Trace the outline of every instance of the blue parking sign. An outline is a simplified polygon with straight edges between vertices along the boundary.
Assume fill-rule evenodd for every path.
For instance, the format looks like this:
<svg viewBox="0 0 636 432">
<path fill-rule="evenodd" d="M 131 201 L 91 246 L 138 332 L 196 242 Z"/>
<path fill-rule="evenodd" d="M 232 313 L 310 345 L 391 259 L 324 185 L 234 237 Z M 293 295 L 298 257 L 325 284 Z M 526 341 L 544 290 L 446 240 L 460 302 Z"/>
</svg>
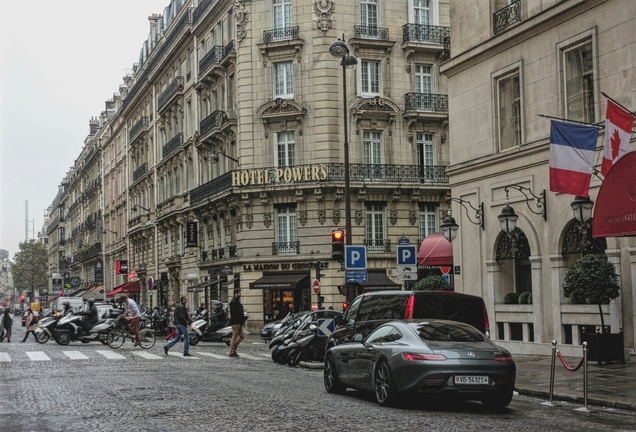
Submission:
<svg viewBox="0 0 636 432">
<path fill-rule="evenodd" d="M 361 246 L 345 245 L 345 270 L 367 269 L 366 246 Z"/>
<path fill-rule="evenodd" d="M 416 245 L 397 245 L 397 265 L 417 265 L 417 260 Z"/>
</svg>

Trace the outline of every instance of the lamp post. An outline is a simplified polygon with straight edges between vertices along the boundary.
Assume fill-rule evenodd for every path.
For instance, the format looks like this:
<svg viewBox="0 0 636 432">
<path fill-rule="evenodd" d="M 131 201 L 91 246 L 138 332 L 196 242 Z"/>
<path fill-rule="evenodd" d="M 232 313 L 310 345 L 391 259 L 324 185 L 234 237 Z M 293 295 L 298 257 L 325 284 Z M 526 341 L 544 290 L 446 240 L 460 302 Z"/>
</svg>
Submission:
<svg viewBox="0 0 636 432">
<path fill-rule="evenodd" d="M 356 56 L 350 55 L 347 45 L 344 42 L 344 34 L 342 40 L 339 39 L 332 43 L 329 49 L 330 54 L 337 58 L 341 58 L 342 71 L 343 77 L 343 105 L 344 143 L 344 177 L 345 189 L 344 193 L 345 205 L 345 245 L 352 245 L 351 205 L 350 204 L 350 181 L 349 158 L 348 126 L 347 117 L 347 104 L 346 73 L 347 67 L 351 70 L 355 69 L 357 62 Z"/>
<path fill-rule="evenodd" d="M 216 163 L 217 162 L 219 161 L 219 155 L 222 155 L 227 158 L 233 161 L 239 165 L 240 165 L 239 160 L 222 152 L 215 152 L 210 154 L 209 158 Z"/>
</svg>

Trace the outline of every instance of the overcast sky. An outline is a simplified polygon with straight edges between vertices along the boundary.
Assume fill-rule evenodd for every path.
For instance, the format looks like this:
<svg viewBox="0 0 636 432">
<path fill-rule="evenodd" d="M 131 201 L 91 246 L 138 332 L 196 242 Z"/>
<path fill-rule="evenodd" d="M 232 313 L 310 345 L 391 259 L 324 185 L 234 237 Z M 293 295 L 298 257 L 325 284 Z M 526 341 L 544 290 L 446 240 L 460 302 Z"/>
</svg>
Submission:
<svg viewBox="0 0 636 432">
<path fill-rule="evenodd" d="M 80 153 L 89 130 L 90 117 L 98 117 L 105 107 L 105 101 L 111 98 L 138 59 L 140 50 L 149 33 L 148 15 L 162 12 L 171 0 L 33 0 L 4 2 L 2 7 L 3 21 L 0 31 L 0 249 L 8 250 L 12 260 L 25 236 L 25 201 L 28 201 L 29 238 L 36 238 L 43 225 L 45 210 L 54 200 L 60 183 Z"/>
</svg>

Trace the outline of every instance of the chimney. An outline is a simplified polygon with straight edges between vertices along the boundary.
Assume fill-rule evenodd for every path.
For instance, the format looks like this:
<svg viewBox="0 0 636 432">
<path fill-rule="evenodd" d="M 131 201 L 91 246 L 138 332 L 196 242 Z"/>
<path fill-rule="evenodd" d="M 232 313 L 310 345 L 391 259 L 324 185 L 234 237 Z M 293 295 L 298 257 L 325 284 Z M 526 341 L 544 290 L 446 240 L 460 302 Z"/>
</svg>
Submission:
<svg viewBox="0 0 636 432">
<path fill-rule="evenodd" d="M 95 135 L 95 134 L 99 128 L 99 119 L 95 117 L 92 117 L 89 121 L 89 135 Z"/>
<path fill-rule="evenodd" d="M 154 28 L 161 17 L 161 15 L 155 13 L 148 17 L 150 24 L 150 33 L 152 33 Z"/>
<path fill-rule="evenodd" d="M 110 111 L 114 110 L 114 101 L 112 100 L 107 100 L 105 103 L 105 107 L 107 112 Z"/>
</svg>

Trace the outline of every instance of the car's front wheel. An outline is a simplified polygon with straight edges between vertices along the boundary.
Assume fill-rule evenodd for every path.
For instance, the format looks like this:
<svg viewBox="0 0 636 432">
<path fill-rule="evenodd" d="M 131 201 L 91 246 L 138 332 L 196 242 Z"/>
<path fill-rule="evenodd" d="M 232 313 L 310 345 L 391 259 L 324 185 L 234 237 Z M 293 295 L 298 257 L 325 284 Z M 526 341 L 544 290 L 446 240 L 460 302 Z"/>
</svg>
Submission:
<svg viewBox="0 0 636 432">
<path fill-rule="evenodd" d="M 335 358 L 332 354 L 329 354 L 325 360 L 324 373 L 324 382 L 325 388 L 328 393 L 332 393 L 341 394 L 346 392 L 346 386 L 344 386 L 338 377 Z"/>
<path fill-rule="evenodd" d="M 383 406 L 391 406 L 394 402 L 397 396 L 388 364 L 384 361 L 377 364 L 374 376 L 375 388 L 375 394 L 377 403 Z"/>
</svg>

